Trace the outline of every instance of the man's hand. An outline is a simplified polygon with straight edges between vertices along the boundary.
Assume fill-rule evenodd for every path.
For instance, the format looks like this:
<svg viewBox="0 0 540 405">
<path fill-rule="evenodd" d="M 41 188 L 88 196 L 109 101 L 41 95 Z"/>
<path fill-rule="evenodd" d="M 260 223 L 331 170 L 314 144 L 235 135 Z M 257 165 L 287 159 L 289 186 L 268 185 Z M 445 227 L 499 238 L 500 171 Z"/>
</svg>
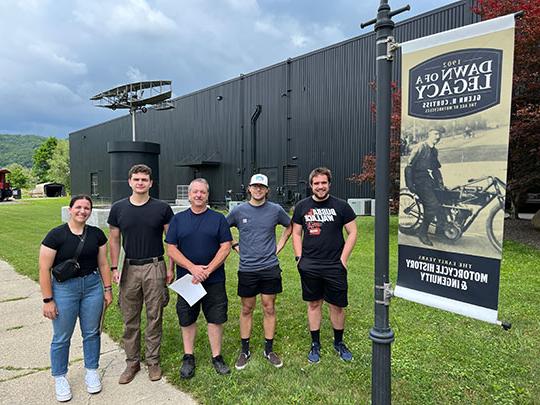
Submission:
<svg viewBox="0 0 540 405">
<path fill-rule="evenodd" d="M 174 279 L 174 272 L 172 268 L 168 268 L 167 270 L 166 277 L 166 282 L 167 284 L 171 284 Z"/>
<path fill-rule="evenodd" d="M 120 274 L 118 270 L 116 269 L 112 271 L 112 279 L 115 284 L 119 284 L 120 278 Z"/>
<path fill-rule="evenodd" d="M 192 267 L 188 269 L 191 273 L 193 277 L 192 284 L 197 284 L 206 280 L 209 274 L 207 271 L 207 266 L 197 265 L 193 265 Z"/>
</svg>

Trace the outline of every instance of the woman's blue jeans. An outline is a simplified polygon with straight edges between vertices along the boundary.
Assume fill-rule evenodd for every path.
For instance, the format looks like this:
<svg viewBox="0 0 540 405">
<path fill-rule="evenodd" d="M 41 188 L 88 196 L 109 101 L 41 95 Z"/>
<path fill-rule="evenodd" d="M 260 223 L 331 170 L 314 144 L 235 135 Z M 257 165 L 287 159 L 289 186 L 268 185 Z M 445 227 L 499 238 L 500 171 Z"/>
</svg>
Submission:
<svg viewBox="0 0 540 405">
<path fill-rule="evenodd" d="M 61 283 L 52 278 L 53 296 L 57 307 L 58 315 L 53 321 L 53 336 L 50 353 L 52 376 L 58 376 L 65 375 L 68 370 L 70 344 L 77 318 L 79 318 L 83 341 L 84 363 L 86 369 L 97 369 L 99 365 L 100 345 L 100 322 L 104 299 L 104 294 L 100 274 L 96 271 L 88 276 L 72 278 Z"/>
</svg>

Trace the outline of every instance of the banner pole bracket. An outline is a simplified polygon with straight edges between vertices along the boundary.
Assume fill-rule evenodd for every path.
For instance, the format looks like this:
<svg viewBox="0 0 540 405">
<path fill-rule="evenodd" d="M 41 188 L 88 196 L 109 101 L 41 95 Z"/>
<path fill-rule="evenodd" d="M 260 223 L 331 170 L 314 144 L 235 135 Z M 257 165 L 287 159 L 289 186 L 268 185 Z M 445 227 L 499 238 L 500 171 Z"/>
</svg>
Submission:
<svg viewBox="0 0 540 405">
<path fill-rule="evenodd" d="M 389 307 L 391 298 L 394 296 L 394 291 L 390 282 L 386 283 L 385 282 L 382 286 L 380 285 L 376 285 L 375 288 L 381 290 L 383 290 L 383 300 L 375 300 L 376 305 L 377 304 L 381 304 Z"/>
<path fill-rule="evenodd" d="M 510 322 L 497 320 L 497 324 L 503 328 L 504 330 L 509 331 L 507 330 L 511 329 L 512 325 Z"/>
<path fill-rule="evenodd" d="M 386 55 L 382 55 L 377 57 L 376 60 L 382 59 L 390 61 L 393 61 L 394 56 L 394 52 L 400 47 L 399 43 L 394 40 L 396 39 L 392 36 L 389 36 L 384 39 L 383 39 L 376 41 L 377 45 L 386 43 Z"/>
</svg>

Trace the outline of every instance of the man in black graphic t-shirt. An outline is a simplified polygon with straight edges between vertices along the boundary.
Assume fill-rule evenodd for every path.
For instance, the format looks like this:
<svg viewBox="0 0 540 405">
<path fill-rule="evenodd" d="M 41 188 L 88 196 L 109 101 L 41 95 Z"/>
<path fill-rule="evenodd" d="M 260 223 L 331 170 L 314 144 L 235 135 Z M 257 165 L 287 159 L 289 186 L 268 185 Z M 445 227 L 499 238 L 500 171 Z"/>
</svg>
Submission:
<svg viewBox="0 0 540 405">
<path fill-rule="evenodd" d="M 357 230 L 355 221 L 356 215 L 348 203 L 329 194 L 331 178 L 331 171 L 323 167 L 312 170 L 309 180 L 313 195 L 299 202 L 295 208 L 293 218 L 293 246 L 301 278 L 303 299 L 308 302 L 307 314 L 312 340 L 311 348 L 308 357 L 309 362 L 316 363 L 320 360 L 320 328 L 323 300 L 329 304 L 330 318 L 334 331 L 334 348 L 344 361 L 351 361 L 353 356 L 343 341 L 345 314 L 344 308 L 348 305 L 347 294 L 347 261 L 356 242 Z M 343 238 L 343 227 L 347 233 L 347 239 Z"/>
</svg>

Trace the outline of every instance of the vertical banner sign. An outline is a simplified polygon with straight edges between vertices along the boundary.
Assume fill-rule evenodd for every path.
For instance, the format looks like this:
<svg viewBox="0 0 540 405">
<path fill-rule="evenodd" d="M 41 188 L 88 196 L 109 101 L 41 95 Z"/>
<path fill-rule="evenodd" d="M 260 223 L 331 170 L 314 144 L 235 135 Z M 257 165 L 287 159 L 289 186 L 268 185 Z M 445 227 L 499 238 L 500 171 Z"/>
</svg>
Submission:
<svg viewBox="0 0 540 405">
<path fill-rule="evenodd" d="M 509 15 L 401 44 L 402 52 L 402 138 L 398 277 L 395 295 L 413 301 L 493 323 L 497 323 L 500 265 L 502 249 L 512 82 L 514 35 L 514 15 Z"/>
</svg>

